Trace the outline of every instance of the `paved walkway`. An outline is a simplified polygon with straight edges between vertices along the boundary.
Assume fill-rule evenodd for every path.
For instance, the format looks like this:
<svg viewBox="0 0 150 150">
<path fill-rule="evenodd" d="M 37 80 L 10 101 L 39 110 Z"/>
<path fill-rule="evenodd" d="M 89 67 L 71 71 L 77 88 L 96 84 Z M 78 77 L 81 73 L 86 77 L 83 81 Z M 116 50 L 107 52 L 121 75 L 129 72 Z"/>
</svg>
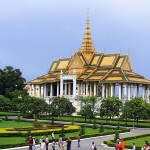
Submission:
<svg viewBox="0 0 150 150">
<path fill-rule="evenodd" d="M 102 136 L 89 138 L 83 139 L 81 139 L 81 146 L 79 149 L 77 146 L 77 140 L 75 140 L 73 141 L 71 146 L 71 150 L 91 150 L 91 145 L 92 141 L 94 141 L 97 147 L 97 150 L 114 150 L 114 148 L 107 147 L 107 146 L 103 144 L 103 141 L 113 139 L 114 137 L 114 135 L 110 135 L 106 136 Z M 139 135 L 140 134 L 144 134 L 150 132 L 150 129 L 146 129 L 136 128 L 135 129 L 131 129 L 131 131 L 126 133 L 121 133 L 120 136 L 121 138 L 129 136 Z M 28 149 L 27 145 L 26 147 L 22 147 L 14 148 L 6 149 L 9 150 L 26 150 Z M 49 144 L 49 150 L 52 150 L 51 144 Z M 36 145 L 36 150 L 39 148 L 39 145 Z M 56 144 L 56 150 L 58 150 L 58 146 Z M 65 148 L 66 150 L 66 146 L 65 144 Z"/>
</svg>

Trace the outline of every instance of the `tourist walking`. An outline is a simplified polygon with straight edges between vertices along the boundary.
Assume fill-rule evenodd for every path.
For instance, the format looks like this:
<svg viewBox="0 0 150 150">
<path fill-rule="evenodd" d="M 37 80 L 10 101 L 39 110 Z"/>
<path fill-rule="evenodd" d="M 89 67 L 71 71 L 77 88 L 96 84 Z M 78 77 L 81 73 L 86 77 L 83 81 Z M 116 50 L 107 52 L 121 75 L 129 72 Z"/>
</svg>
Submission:
<svg viewBox="0 0 150 150">
<path fill-rule="evenodd" d="M 79 148 L 80 146 L 80 140 L 81 136 L 80 133 L 77 137 L 78 145 Z"/>
<path fill-rule="evenodd" d="M 94 140 L 92 143 L 91 150 L 97 150 L 96 146 L 94 142 Z"/>
<path fill-rule="evenodd" d="M 41 139 L 40 137 L 39 141 L 40 146 L 43 140 L 43 136 L 41 136 Z"/>
<path fill-rule="evenodd" d="M 29 142 L 28 140 L 29 146 L 29 150 L 32 150 L 33 143 L 33 139 L 32 136 L 29 136 Z"/>
<path fill-rule="evenodd" d="M 49 140 L 47 135 L 45 141 L 46 146 L 46 150 L 48 150 Z"/>
<path fill-rule="evenodd" d="M 59 137 L 58 142 L 59 150 L 61 150 L 60 147 L 61 149 L 62 142 L 62 138 L 60 134 Z"/>
<path fill-rule="evenodd" d="M 45 143 L 43 139 L 40 146 L 40 149 L 38 150 L 45 150 L 45 146 L 46 148 Z"/>
<path fill-rule="evenodd" d="M 52 143 L 52 149 L 55 150 L 55 140 L 53 140 Z"/>
<path fill-rule="evenodd" d="M 33 142 L 32 150 L 35 150 L 35 138 L 33 137 L 32 136 Z"/>
<path fill-rule="evenodd" d="M 52 140 L 54 140 L 54 132 L 52 132 L 51 135 Z"/>
<path fill-rule="evenodd" d="M 120 142 L 121 148 L 121 150 L 124 150 L 125 146 L 125 142 L 122 138 L 121 140 L 121 144 Z"/>
<path fill-rule="evenodd" d="M 67 150 L 71 150 L 71 143 L 72 141 L 69 136 L 67 140 L 66 139 L 67 145 Z"/>
<path fill-rule="evenodd" d="M 132 150 L 136 150 L 135 142 L 134 144 L 133 142 Z"/>
</svg>

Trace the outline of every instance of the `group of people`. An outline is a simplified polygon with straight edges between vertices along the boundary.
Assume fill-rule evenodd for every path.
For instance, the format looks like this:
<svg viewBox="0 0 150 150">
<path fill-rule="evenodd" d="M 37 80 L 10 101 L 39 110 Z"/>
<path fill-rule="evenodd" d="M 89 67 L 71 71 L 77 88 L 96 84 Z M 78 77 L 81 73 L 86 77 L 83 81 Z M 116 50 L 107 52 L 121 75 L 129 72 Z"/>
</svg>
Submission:
<svg viewBox="0 0 150 150">
<path fill-rule="evenodd" d="M 141 150 L 150 150 L 150 145 L 148 141 L 145 141 L 145 143 L 143 147 L 142 146 Z"/>
<path fill-rule="evenodd" d="M 58 145 L 58 149 L 60 150 L 64 150 L 64 146 L 65 148 L 64 144 L 66 143 L 67 150 L 71 150 L 71 143 L 72 141 L 70 137 L 68 137 L 66 141 L 63 141 L 61 135 L 59 135 L 59 137 L 58 142 L 55 141 L 54 132 L 52 132 L 51 137 L 52 141 L 51 146 L 52 146 L 52 150 L 55 150 L 56 143 Z M 47 135 L 45 139 L 44 138 L 42 135 L 41 138 L 39 140 L 40 148 L 37 150 L 46 150 L 44 149 L 48 150 L 49 143 L 49 139 Z M 36 142 L 35 143 L 35 138 L 31 136 L 29 136 L 28 142 L 29 146 L 29 150 L 35 150 L 35 146 Z M 77 137 L 78 144 L 77 147 L 80 147 L 80 133 Z"/>
<path fill-rule="evenodd" d="M 123 139 L 117 139 L 115 147 L 116 150 L 124 150 L 125 146 L 125 143 Z"/>
</svg>

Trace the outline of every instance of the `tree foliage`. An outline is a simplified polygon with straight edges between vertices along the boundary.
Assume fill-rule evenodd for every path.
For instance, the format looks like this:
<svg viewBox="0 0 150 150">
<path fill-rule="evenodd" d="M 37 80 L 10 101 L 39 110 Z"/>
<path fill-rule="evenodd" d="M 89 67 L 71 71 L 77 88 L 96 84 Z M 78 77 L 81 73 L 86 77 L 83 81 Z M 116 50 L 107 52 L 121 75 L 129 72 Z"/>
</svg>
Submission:
<svg viewBox="0 0 150 150">
<path fill-rule="evenodd" d="M 10 97 L 9 93 L 15 90 L 23 90 L 24 86 L 25 78 L 22 77 L 22 74 L 20 70 L 18 69 L 14 69 L 14 68 L 10 66 L 6 66 L 3 70 L 1 68 L 0 71 L 0 95 L 3 95 L 7 97 Z"/>
<path fill-rule="evenodd" d="M 51 104 L 50 105 L 50 112 L 53 114 L 51 115 L 58 116 L 62 115 L 66 113 L 66 114 L 70 114 L 74 113 L 76 109 L 75 108 L 69 100 L 69 99 L 62 97 L 54 97 L 50 99 Z"/>
<path fill-rule="evenodd" d="M 82 95 L 79 99 L 81 103 L 81 107 L 80 114 L 85 117 L 85 120 L 86 122 L 86 118 L 94 118 L 94 113 L 95 113 L 97 109 L 96 105 L 99 100 L 96 96 L 92 96 L 82 97 Z"/>
<path fill-rule="evenodd" d="M 100 116 L 102 117 L 106 117 L 111 119 L 116 116 L 120 117 L 119 116 L 121 107 L 122 107 L 122 101 L 113 97 L 109 97 L 107 98 L 106 98 L 101 101 L 100 112 Z"/>
<path fill-rule="evenodd" d="M 12 104 L 9 98 L 4 97 L 6 96 L 0 95 L 0 111 L 10 111 L 12 108 Z"/>
<path fill-rule="evenodd" d="M 133 119 L 137 121 L 140 119 L 150 119 L 150 104 L 146 102 L 146 101 L 141 98 L 137 97 L 134 98 L 129 101 L 126 101 L 126 102 L 122 110 L 123 114 L 122 114 L 125 119 L 125 117 L 128 118 Z"/>
</svg>

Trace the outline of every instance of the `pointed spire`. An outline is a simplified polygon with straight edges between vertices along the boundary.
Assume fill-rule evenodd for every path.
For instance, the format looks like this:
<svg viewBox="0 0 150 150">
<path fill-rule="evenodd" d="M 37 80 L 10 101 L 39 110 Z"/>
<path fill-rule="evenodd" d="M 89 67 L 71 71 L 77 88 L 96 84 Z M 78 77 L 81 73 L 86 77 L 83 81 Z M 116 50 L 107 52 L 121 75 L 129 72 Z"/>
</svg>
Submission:
<svg viewBox="0 0 150 150">
<path fill-rule="evenodd" d="M 81 52 L 96 52 L 93 45 L 90 31 L 90 26 L 89 17 L 87 16 L 86 24 L 84 36 L 82 44 L 80 49 L 78 50 Z"/>
</svg>

